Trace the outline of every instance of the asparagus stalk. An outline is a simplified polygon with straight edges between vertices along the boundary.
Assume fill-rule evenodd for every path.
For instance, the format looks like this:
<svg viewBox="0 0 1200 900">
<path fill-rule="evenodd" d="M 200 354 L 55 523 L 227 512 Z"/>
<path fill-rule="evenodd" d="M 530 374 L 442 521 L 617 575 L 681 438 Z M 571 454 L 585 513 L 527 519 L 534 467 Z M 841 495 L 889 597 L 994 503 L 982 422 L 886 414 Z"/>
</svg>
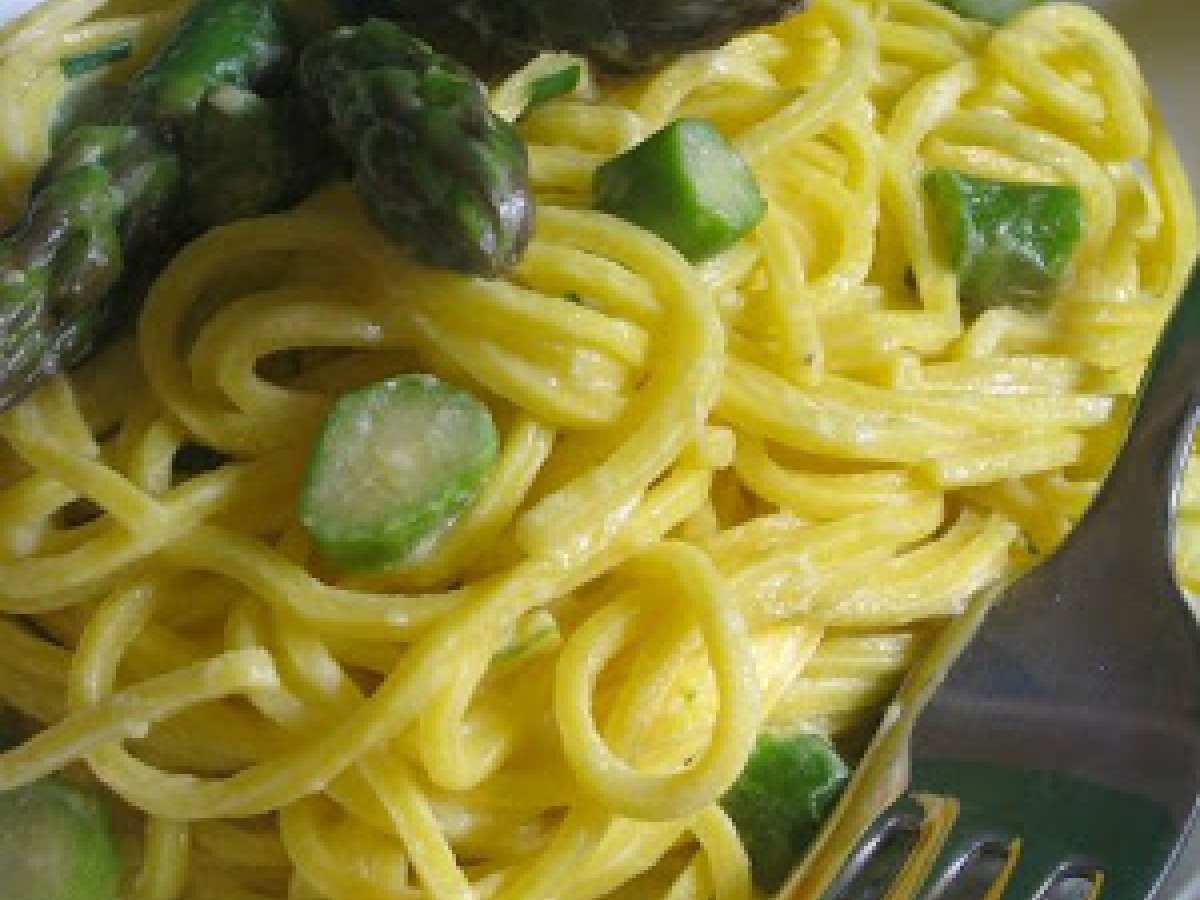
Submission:
<svg viewBox="0 0 1200 900">
<path fill-rule="evenodd" d="M 305 110 L 298 102 L 281 96 L 265 96 L 284 88 L 297 41 L 278 0 L 197 0 L 173 38 L 150 65 L 135 77 L 129 89 L 128 116 L 157 125 L 181 154 L 185 178 L 178 205 L 181 236 L 186 238 L 218 225 L 279 209 L 298 201 L 327 171 L 333 158 L 320 131 L 305 120 Z"/>
<path fill-rule="evenodd" d="M 146 68 L 135 76 L 129 88 L 128 115 L 137 120 L 172 126 L 191 115 L 209 92 L 223 85 L 247 89 L 261 84 L 282 71 L 292 44 L 281 7 L 273 0 L 198 0 L 185 16 L 173 38 Z"/>
<path fill-rule="evenodd" d="M 510 65 L 523 63 L 540 51 L 567 50 L 582 53 L 610 68 L 625 71 L 650 69 L 678 53 L 718 46 L 739 30 L 777 20 L 804 5 L 800 0 L 561 0 L 338 0 L 344 12 L 353 19 L 373 14 L 393 20 L 438 44 L 481 61 L 501 60 Z"/>
<path fill-rule="evenodd" d="M 108 805 L 103 798 L 59 776 L 50 776 L 25 786 L 0 793 L 0 896 L 17 900 L 119 900 L 124 864 Z"/>
<path fill-rule="evenodd" d="M 341 28 L 310 45 L 299 64 L 298 78 L 303 91 L 317 100 L 338 143 L 353 162 L 359 192 L 370 214 L 385 233 L 415 248 L 419 256 L 433 265 L 490 275 L 515 264 L 529 240 L 534 214 L 525 147 L 513 128 L 489 111 L 484 87 L 469 70 L 390 23 L 372 19 L 361 26 Z"/>
<path fill-rule="evenodd" d="M 253 114 L 231 116 L 237 127 L 211 121 L 210 116 L 229 112 L 214 98 L 216 113 L 199 110 L 221 89 L 249 90 L 278 72 L 289 52 L 288 36 L 276 0 L 200 0 L 184 18 L 175 36 L 150 64 L 134 77 L 120 110 L 107 124 L 70 127 L 37 181 L 26 216 L 0 240 L 0 410 L 17 402 L 49 374 L 64 371 L 84 358 L 139 293 L 140 282 L 152 275 L 162 254 L 197 229 L 237 216 L 264 211 L 294 197 L 300 177 L 293 178 L 298 153 L 280 153 L 282 119 L 252 103 Z M 264 146 L 272 148 L 271 165 L 284 167 L 261 184 L 254 180 L 261 162 L 255 154 Z M 209 199 L 195 216 L 179 216 L 180 205 L 201 196 Z M 271 132 L 251 136 L 256 127 Z"/>
<path fill-rule="evenodd" d="M 185 234 L 199 233 L 211 227 L 292 205 L 310 192 L 332 164 L 332 152 L 319 128 L 312 127 L 301 104 L 289 98 L 267 98 L 235 86 L 222 86 L 209 92 L 183 126 L 180 144 L 185 164 L 185 185 L 180 206 Z"/>
<path fill-rule="evenodd" d="M 119 301 L 127 257 L 150 250 L 160 232 L 165 209 L 179 182 L 178 157 L 160 145 L 146 127 L 131 125 L 81 127 L 71 132 L 39 180 L 41 184 L 24 219 L 0 243 L 0 409 L 13 405 L 49 374 L 65 370 L 86 356 L 121 305 Z"/>
</svg>

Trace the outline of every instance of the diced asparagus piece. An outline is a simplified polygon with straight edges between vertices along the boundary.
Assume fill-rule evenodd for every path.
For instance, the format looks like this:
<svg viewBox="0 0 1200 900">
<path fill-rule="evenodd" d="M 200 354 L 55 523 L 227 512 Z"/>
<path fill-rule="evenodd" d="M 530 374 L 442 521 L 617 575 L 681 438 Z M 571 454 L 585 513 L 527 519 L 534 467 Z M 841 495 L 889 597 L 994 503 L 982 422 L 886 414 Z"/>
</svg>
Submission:
<svg viewBox="0 0 1200 900">
<path fill-rule="evenodd" d="M 848 779 L 849 770 L 830 743 L 820 734 L 802 732 L 788 736 L 761 735 L 746 765 L 733 786 L 722 799 L 721 804 L 734 823 L 750 858 L 753 880 L 758 888 L 769 893 L 779 888 L 813 842 Z"/>
<path fill-rule="evenodd" d="M 959 277 L 959 291 L 965 314 L 971 319 L 992 306 L 1011 305 L 1035 309 L 1045 308 L 1051 301 L 1084 231 L 1083 199 L 1075 186 L 1001 182 L 944 169 L 934 169 L 925 174 L 923 181 L 936 220 L 944 236 L 948 261 Z"/>
<path fill-rule="evenodd" d="M 692 261 L 700 261 L 721 252 L 758 224 L 767 209 L 753 174 L 746 162 L 709 121 L 698 119 L 681 119 L 672 123 L 638 145 L 600 167 L 595 174 L 594 191 L 598 207 L 657 233 Z"/>
<path fill-rule="evenodd" d="M 592 84 L 589 63 L 584 57 L 562 52 L 546 52 L 538 55 L 492 88 L 489 97 L 489 106 L 496 115 L 508 122 L 517 121 L 531 109 L 550 100 L 591 90 Z"/>
<path fill-rule="evenodd" d="M 488 408 L 471 394 L 428 375 L 408 375 L 369 385 L 340 397 L 325 420 L 312 455 L 300 503 L 301 520 L 324 556 L 337 565 L 350 570 L 373 570 L 398 566 L 419 556 L 475 500 L 498 453 L 498 436 Z"/>
</svg>

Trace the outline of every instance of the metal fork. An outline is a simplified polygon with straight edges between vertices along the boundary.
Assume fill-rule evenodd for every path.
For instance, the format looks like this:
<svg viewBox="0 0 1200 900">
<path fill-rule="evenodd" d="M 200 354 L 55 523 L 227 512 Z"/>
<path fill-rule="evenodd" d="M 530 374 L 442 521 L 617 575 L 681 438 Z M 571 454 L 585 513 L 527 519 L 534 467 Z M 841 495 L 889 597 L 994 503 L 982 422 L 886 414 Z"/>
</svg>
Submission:
<svg viewBox="0 0 1200 900">
<path fill-rule="evenodd" d="M 832 900 L 1088 900 L 1143 900 L 1156 894 L 1196 815 L 1200 778 L 1200 635 L 1193 609 L 1177 585 L 1172 562 L 1175 503 L 1200 409 L 1200 275 L 1195 276 L 1166 326 L 1142 385 L 1122 450 L 1090 508 L 1055 555 L 1003 589 L 977 599 L 965 617 L 947 629 L 938 649 L 908 679 L 820 843 L 784 897 Z"/>
</svg>

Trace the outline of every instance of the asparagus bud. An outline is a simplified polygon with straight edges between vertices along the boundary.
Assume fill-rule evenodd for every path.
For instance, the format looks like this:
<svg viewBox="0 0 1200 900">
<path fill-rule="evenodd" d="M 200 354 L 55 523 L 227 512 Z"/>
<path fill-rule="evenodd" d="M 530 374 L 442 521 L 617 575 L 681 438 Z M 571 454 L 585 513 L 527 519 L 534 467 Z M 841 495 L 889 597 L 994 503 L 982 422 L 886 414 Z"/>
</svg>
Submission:
<svg viewBox="0 0 1200 900">
<path fill-rule="evenodd" d="M 301 60 L 298 76 L 302 88 L 320 104 L 335 137 L 354 164 L 358 189 L 370 214 L 388 235 L 415 248 L 419 256 L 433 265 L 492 275 L 514 264 L 526 246 L 532 229 L 533 205 L 525 147 L 512 127 L 489 112 L 484 87 L 466 67 L 439 53 L 393 24 L 373 19 L 360 26 L 340 29 L 311 45 Z"/>
</svg>

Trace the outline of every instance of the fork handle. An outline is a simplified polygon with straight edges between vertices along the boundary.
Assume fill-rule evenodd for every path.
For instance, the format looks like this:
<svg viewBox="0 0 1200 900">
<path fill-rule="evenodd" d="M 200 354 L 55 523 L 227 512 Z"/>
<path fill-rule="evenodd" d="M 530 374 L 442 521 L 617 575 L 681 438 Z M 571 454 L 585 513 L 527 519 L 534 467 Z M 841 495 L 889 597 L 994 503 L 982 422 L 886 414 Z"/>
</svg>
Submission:
<svg viewBox="0 0 1200 900">
<path fill-rule="evenodd" d="M 1086 517 L 1103 517 L 1111 522 L 1136 523 L 1125 535 L 1135 544 L 1128 548 L 1130 555 L 1173 574 L 1172 556 L 1175 514 L 1183 471 L 1186 466 L 1200 409 L 1200 268 L 1193 275 L 1165 325 L 1136 396 L 1122 449 Z M 1075 532 L 1081 535 L 1097 534 L 1097 529 L 1078 527 Z"/>
</svg>

